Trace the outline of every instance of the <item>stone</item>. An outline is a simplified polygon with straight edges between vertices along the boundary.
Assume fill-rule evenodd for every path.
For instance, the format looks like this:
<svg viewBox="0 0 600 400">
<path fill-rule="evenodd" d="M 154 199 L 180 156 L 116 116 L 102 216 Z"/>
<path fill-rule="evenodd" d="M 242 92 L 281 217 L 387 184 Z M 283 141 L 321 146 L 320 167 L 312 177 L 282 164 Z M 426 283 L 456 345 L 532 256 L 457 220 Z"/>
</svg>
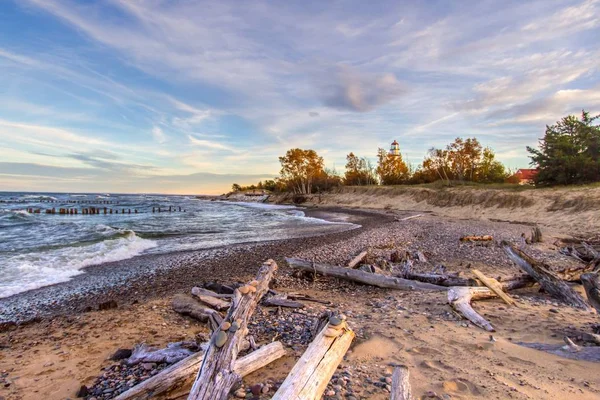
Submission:
<svg viewBox="0 0 600 400">
<path fill-rule="evenodd" d="M 118 349 L 110 358 L 110 360 L 114 361 L 118 361 L 124 359 L 126 359 L 130 357 L 132 353 L 132 349 L 127 349 L 121 348 L 123 349 Z"/>
<path fill-rule="evenodd" d="M 86 385 L 82 385 L 79 389 L 76 394 L 76 397 L 81 398 L 87 397 L 89 395 L 89 391 Z"/>
<path fill-rule="evenodd" d="M 226 342 L 228 338 L 227 333 L 223 331 L 219 331 L 215 339 L 215 346 L 219 348 L 223 346 Z"/>
<path fill-rule="evenodd" d="M 252 385 L 250 389 L 253 395 L 257 396 L 261 394 L 262 388 L 263 387 L 262 383 L 260 383 L 258 384 Z"/>
<path fill-rule="evenodd" d="M 246 392 L 244 388 L 240 388 L 234 392 L 235 397 L 240 398 L 245 398 L 246 396 Z"/>
</svg>

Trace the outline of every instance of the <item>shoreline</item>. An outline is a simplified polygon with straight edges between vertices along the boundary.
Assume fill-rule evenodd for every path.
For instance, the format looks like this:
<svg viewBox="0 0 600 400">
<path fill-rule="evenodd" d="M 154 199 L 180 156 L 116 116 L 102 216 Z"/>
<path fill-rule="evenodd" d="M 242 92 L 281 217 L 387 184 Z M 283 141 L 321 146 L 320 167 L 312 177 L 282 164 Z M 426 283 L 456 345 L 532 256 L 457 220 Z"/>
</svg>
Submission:
<svg viewBox="0 0 600 400">
<path fill-rule="evenodd" d="M 242 266 L 244 254 L 248 259 L 248 265 L 253 265 L 271 257 L 281 262 L 289 249 L 298 249 L 312 244 L 343 240 L 391 217 L 377 210 L 359 210 L 334 207 L 325 210 L 314 207 L 300 207 L 307 217 L 317 218 L 332 222 L 350 222 L 361 226 L 344 229 L 334 232 L 317 232 L 313 235 L 301 236 L 295 238 L 239 243 L 204 249 L 179 251 L 155 254 L 142 254 L 128 259 L 85 267 L 80 274 L 67 281 L 45 286 L 0 299 L 0 332 L 17 324 L 33 322 L 63 314 L 74 314 L 97 309 L 99 305 L 113 299 L 119 304 L 148 300 L 186 287 L 185 277 L 193 277 L 199 285 L 203 281 L 229 281 L 242 278 L 249 272 Z M 194 268 L 199 263 L 203 263 L 203 268 Z"/>
</svg>

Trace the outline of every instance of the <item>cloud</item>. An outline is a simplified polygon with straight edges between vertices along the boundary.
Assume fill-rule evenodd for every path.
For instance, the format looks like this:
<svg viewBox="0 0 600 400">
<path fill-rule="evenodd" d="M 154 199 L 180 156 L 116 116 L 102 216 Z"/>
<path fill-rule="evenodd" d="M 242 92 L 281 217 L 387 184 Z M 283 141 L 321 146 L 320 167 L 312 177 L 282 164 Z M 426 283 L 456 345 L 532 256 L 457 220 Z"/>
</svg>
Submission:
<svg viewBox="0 0 600 400">
<path fill-rule="evenodd" d="M 327 77 L 319 86 L 319 91 L 318 95 L 326 106 L 358 112 L 364 112 L 372 110 L 378 106 L 389 102 L 406 92 L 403 86 L 392 73 L 376 74 L 361 73 L 347 66 L 340 66 L 333 71 L 332 75 Z"/>
<path fill-rule="evenodd" d="M 166 136 L 160 127 L 154 126 L 152 129 L 152 134 L 156 142 L 162 144 L 166 142 L 167 138 Z"/>
</svg>

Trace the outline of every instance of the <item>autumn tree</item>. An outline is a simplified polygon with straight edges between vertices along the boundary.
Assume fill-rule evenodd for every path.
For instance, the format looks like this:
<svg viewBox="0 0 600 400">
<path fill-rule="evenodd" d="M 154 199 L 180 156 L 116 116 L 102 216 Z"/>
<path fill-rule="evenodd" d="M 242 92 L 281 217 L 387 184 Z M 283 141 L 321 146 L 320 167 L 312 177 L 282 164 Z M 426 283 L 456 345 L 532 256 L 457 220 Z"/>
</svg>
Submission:
<svg viewBox="0 0 600 400">
<path fill-rule="evenodd" d="M 527 150 L 531 155 L 531 164 L 539 170 L 535 180 L 536 185 L 560 185 L 590 183 L 600 181 L 600 125 L 594 125 L 594 121 L 598 119 L 600 115 L 592 117 L 584 110 L 580 119 L 572 115 L 565 117 L 554 125 L 547 126 L 544 138 L 540 139 L 539 149 L 535 149 L 528 146 Z"/>
<path fill-rule="evenodd" d="M 345 166 L 344 184 L 350 186 L 371 185 L 376 183 L 376 179 L 375 172 L 369 160 L 365 158 L 359 158 L 351 152 L 346 157 L 347 162 Z"/>
<path fill-rule="evenodd" d="M 507 176 L 505 166 L 495 159 L 495 155 L 492 149 L 488 148 L 483 148 L 476 138 L 469 138 L 465 140 L 461 138 L 456 138 L 455 141 L 448 145 L 443 149 L 431 148 L 418 173 L 420 179 L 429 182 L 439 179 L 449 181 L 453 180 L 458 181 L 466 181 L 487 183 L 498 182 L 503 182 Z"/>
<path fill-rule="evenodd" d="M 324 160 L 313 150 L 305 150 L 297 148 L 288 150 L 285 156 L 279 158 L 282 167 L 280 172 L 281 178 L 291 189 L 294 193 L 303 194 L 308 194 L 312 193 L 313 183 L 316 178 L 324 174 Z"/>
<path fill-rule="evenodd" d="M 379 148 L 377 155 L 378 162 L 376 171 L 382 185 L 395 185 L 403 183 L 406 183 L 409 177 L 409 169 L 407 165 L 403 160 L 401 155 L 395 155 L 388 153 L 385 149 Z"/>
</svg>

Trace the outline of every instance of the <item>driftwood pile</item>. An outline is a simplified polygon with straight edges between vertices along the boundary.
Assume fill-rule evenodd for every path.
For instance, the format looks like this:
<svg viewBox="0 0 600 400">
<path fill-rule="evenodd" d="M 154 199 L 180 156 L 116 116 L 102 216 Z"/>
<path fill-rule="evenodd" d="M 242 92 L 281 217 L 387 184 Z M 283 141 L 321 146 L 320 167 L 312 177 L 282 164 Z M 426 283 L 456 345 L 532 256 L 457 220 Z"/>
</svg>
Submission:
<svg viewBox="0 0 600 400">
<path fill-rule="evenodd" d="M 539 284 L 542 290 L 569 306 L 587 311 L 591 310 L 590 303 L 600 314 L 600 252 L 584 242 L 579 246 L 560 251 L 579 259 L 584 266 L 554 271 L 547 265 L 535 259 L 520 248 L 506 241 L 502 241 L 500 245 L 506 254 L 526 274 L 510 277 L 489 278 L 476 269 L 471 270 L 473 277 L 464 277 L 457 273 L 446 272 L 444 267 L 437 267 L 429 273 L 413 272 L 414 261 L 426 262 L 426 257 L 419 251 L 412 256 L 407 251 L 403 256 L 394 251 L 390 258 L 392 264 L 388 271 L 371 264 L 360 264 L 368 258 L 368 250 L 362 251 L 349 262 L 346 267 L 316 263 L 310 261 L 290 258 L 285 259 L 292 268 L 379 287 L 401 290 L 447 290 L 449 304 L 455 311 L 475 325 L 490 332 L 496 331 L 492 324 L 474 310 L 471 305 L 472 301 L 482 300 L 499 297 L 510 306 L 519 306 L 507 292 Z M 600 361 L 600 347 L 588 348 L 584 351 L 574 351 L 575 347 L 571 346 L 567 349 L 554 352 L 557 354 L 568 353 L 570 358 L 578 358 L 577 354 L 581 355 L 580 359 Z M 459 241 L 477 244 L 481 242 L 493 242 L 492 236 L 464 236 Z M 542 232 L 537 226 L 532 229 L 532 237 L 526 243 L 536 243 L 542 241 Z M 569 285 L 573 282 L 583 283 L 587 297 L 587 301 Z M 546 345 L 531 344 L 527 347 L 544 349 Z"/>
</svg>

